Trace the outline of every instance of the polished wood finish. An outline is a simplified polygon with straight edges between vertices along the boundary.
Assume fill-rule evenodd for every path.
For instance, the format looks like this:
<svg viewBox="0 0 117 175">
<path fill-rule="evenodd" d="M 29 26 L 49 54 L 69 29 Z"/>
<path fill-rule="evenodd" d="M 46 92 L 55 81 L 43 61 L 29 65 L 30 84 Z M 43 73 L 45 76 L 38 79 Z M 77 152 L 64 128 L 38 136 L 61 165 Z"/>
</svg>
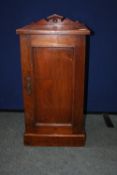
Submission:
<svg viewBox="0 0 117 175">
<path fill-rule="evenodd" d="M 17 29 L 17 33 L 20 34 L 21 62 L 22 68 L 23 90 L 24 98 L 25 120 L 25 127 L 24 142 L 26 145 L 41 146 L 81 146 L 85 144 L 86 137 L 84 125 L 83 107 L 84 93 L 85 64 L 85 55 L 86 35 L 90 34 L 90 31 L 82 24 L 63 17 L 55 14 L 50 16 L 47 18 L 36 22 L 19 29 Z"/>
</svg>

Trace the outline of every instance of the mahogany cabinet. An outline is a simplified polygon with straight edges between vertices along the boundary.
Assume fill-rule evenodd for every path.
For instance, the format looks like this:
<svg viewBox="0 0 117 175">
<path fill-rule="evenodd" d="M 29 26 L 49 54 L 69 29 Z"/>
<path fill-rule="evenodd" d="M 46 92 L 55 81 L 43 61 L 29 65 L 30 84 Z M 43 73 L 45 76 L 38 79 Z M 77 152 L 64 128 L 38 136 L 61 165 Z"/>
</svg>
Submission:
<svg viewBox="0 0 117 175">
<path fill-rule="evenodd" d="M 84 91 L 85 65 L 85 57 L 86 35 L 89 35 L 90 33 L 89 29 L 78 21 L 73 21 L 67 18 L 55 14 L 48 17 L 16 30 L 16 31 L 20 36 L 21 60 L 22 73 L 23 87 L 24 103 L 25 115 L 25 125 L 24 142 L 26 145 L 39 146 L 81 146 L 85 144 L 86 136 L 85 132 L 83 111 Z"/>
</svg>

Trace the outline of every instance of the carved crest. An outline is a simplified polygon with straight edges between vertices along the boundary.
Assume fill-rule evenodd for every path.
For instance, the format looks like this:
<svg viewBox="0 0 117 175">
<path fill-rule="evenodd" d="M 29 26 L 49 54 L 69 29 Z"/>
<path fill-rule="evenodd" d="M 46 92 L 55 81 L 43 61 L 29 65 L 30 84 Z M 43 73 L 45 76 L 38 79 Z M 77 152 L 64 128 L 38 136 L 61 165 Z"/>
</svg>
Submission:
<svg viewBox="0 0 117 175">
<path fill-rule="evenodd" d="M 55 30 L 70 30 L 79 29 L 83 27 L 84 25 L 82 24 L 78 21 L 74 21 L 68 18 L 66 18 L 62 16 L 57 14 L 52 14 L 54 15 L 51 15 L 44 19 L 37 21 L 38 22 L 34 24 L 36 25 L 37 24 L 39 29 Z"/>
<path fill-rule="evenodd" d="M 47 17 L 47 21 L 50 21 L 56 23 L 61 21 L 61 23 L 64 19 L 64 17 L 56 14 L 52 14 L 54 15 L 51 15 Z"/>
</svg>

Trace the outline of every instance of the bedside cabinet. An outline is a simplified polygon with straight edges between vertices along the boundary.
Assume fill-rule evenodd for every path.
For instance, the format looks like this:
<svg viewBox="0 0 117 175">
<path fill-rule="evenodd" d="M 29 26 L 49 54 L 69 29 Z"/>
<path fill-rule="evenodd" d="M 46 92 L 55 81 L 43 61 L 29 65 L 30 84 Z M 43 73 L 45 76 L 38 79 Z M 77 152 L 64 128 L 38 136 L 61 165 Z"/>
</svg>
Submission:
<svg viewBox="0 0 117 175">
<path fill-rule="evenodd" d="M 73 21 L 69 19 L 59 15 L 54 14 L 48 17 L 16 30 L 20 37 L 21 59 L 22 74 L 23 88 L 24 102 L 25 120 L 25 125 L 24 142 L 26 145 L 39 146 L 84 146 L 86 138 L 84 123 L 83 107 L 84 105 L 84 89 L 85 67 L 85 59 L 86 35 L 89 35 L 90 33 L 89 29 L 78 21 Z"/>
</svg>

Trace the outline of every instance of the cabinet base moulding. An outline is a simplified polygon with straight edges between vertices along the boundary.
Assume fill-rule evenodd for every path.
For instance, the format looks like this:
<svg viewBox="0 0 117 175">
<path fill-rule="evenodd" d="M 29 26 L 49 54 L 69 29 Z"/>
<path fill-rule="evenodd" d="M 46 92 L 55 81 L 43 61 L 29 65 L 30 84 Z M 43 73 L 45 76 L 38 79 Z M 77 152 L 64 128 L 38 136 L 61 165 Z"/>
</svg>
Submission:
<svg viewBox="0 0 117 175">
<path fill-rule="evenodd" d="M 24 134 L 24 144 L 28 146 L 84 146 L 85 144 L 86 139 L 86 135 L 85 133 L 77 135 L 76 134 L 72 135 L 42 135 L 32 134 L 28 133 L 30 134 Z"/>
</svg>

